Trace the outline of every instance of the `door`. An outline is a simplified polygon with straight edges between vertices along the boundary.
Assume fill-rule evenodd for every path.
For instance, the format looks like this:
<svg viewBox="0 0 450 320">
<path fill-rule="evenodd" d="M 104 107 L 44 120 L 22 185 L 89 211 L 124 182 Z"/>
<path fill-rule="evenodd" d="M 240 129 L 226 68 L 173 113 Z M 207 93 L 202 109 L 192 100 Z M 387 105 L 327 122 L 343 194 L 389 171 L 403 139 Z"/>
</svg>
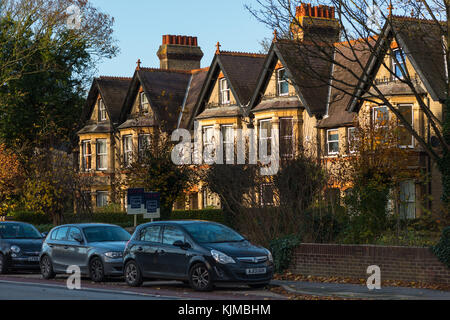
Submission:
<svg viewBox="0 0 450 320">
<path fill-rule="evenodd" d="M 165 226 L 163 231 L 162 244 L 160 249 L 158 252 L 158 259 L 159 265 L 158 267 L 171 277 L 180 278 L 185 278 L 187 275 L 187 267 L 188 260 L 187 256 L 188 250 L 172 245 L 177 241 L 181 241 L 184 243 L 186 242 L 186 238 L 185 234 L 182 230 L 175 226 Z"/>
<path fill-rule="evenodd" d="M 66 246 L 65 244 L 64 249 L 64 254 L 66 258 L 64 261 L 66 265 L 66 267 L 74 265 L 78 266 L 85 275 L 88 271 L 87 260 L 87 248 L 84 241 L 81 230 L 76 227 L 70 227 L 67 238 Z M 78 239 L 83 239 L 82 243 L 76 240 Z"/>
<path fill-rule="evenodd" d="M 132 249 L 136 258 L 136 260 L 145 276 L 151 276 L 156 274 L 160 272 L 158 265 L 158 257 L 157 253 L 161 244 L 161 232 L 162 226 L 158 225 L 154 225 L 142 229 L 139 236 L 139 240 L 136 244 Z"/>
<path fill-rule="evenodd" d="M 54 270 L 58 272 L 65 272 L 66 270 L 64 267 L 64 258 L 65 260 L 64 251 L 65 242 L 67 239 L 67 234 L 70 227 L 62 227 L 53 231 L 50 237 L 50 241 L 48 241 L 48 244 L 51 249 L 51 258 L 53 265 Z"/>
</svg>

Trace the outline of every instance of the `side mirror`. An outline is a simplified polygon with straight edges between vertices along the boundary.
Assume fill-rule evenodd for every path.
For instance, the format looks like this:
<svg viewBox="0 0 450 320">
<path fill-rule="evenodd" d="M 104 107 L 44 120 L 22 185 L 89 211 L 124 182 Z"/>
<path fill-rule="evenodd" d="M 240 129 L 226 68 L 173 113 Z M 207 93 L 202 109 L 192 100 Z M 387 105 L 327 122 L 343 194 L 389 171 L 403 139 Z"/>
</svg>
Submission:
<svg viewBox="0 0 450 320">
<path fill-rule="evenodd" d="M 41 233 L 42 238 L 46 239 L 45 238 L 47 237 L 48 233 L 48 232 L 45 232 Z"/>
<path fill-rule="evenodd" d="M 74 235 L 74 240 L 75 240 L 80 243 L 83 243 L 83 237 L 82 239 L 81 235 L 77 234 L 78 235 Z"/>
<path fill-rule="evenodd" d="M 174 242 L 173 245 L 174 246 L 184 249 L 187 249 L 191 247 L 189 243 L 181 241 L 182 240 L 178 240 Z"/>
</svg>

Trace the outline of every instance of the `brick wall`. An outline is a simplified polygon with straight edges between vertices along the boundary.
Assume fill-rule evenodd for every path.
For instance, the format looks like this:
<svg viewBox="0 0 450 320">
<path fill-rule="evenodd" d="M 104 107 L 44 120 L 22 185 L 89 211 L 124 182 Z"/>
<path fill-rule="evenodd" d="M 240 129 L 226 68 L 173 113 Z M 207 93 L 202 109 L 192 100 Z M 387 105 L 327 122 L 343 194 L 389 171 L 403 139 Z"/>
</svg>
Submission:
<svg viewBox="0 0 450 320">
<path fill-rule="evenodd" d="M 290 271 L 297 274 L 317 276 L 329 276 L 346 277 L 360 279 L 369 277 L 366 272 L 369 265 L 378 265 L 381 270 L 381 280 L 422 281 L 420 282 L 450 284 L 450 269 L 440 262 L 428 248 L 410 247 L 374 246 L 368 245 L 341 245 L 319 244 L 303 244 L 294 250 L 294 256 Z"/>
</svg>

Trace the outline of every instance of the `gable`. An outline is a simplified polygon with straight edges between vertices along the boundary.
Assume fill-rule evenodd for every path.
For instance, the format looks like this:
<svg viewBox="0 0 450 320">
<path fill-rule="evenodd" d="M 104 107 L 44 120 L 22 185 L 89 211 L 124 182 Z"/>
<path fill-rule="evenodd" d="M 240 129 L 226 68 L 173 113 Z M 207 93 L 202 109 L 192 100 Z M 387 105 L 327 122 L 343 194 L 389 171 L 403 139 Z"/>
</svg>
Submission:
<svg viewBox="0 0 450 320">
<path fill-rule="evenodd" d="M 110 120 L 107 110 L 106 112 L 106 107 L 105 103 L 100 94 L 98 94 L 96 99 L 95 102 L 94 108 L 92 110 L 90 118 L 91 121 L 99 122 L 102 121 L 108 121 Z M 99 117 L 99 108 L 100 102 L 102 102 L 105 109 L 106 120 L 100 120 Z"/>
<path fill-rule="evenodd" d="M 151 104 L 146 93 L 144 93 L 144 90 L 142 86 L 140 86 L 138 91 L 136 93 L 133 104 L 131 109 L 131 113 L 130 113 L 132 117 L 135 116 L 140 115 L 154 119 L 154 112 Z M 145 94 L 145 97 L 147 97 L 147 104 L 141 107 L 141 94 Z M 140 108 L 145 108 L 143 109 Z"/>
<path fill-rule="evenodd" d="M 280 60 L 277 60 L 277 62 L 275 68 L 271 73 L 270 77 L 267 78 L 268 83 L 266 88 L 263 94 L 263 96 L 267 98 L 274 97 L 278 96 L 279 89 L 278 84 L 279 73 L 278 72 L 283 69 L 286 70 Z M 295 89 L 290 80 L 289 80 L 287 85 L 288 87 L 288 96 L 292 96 L 296 95 Z"/>
<path fill-rule="evenodd" d="M 221 94 L 220 85 L 221 81 L 226 81 L 224 80 L 225 78 L 228 82 L 228 86 L 229 92 L 230 102 L 225 105 L 236 105 L 237 101 L 233 93 L 233 90 L 231 90 L 231 86 L 229 80 L 224 76 L 223 72 L 220 72 L 218 77 L 216 81 L 214 83 L 213 88 L 208 100 L 207 105 L 214 106 L 222 106 L 220 98 Z"/>
</svg>

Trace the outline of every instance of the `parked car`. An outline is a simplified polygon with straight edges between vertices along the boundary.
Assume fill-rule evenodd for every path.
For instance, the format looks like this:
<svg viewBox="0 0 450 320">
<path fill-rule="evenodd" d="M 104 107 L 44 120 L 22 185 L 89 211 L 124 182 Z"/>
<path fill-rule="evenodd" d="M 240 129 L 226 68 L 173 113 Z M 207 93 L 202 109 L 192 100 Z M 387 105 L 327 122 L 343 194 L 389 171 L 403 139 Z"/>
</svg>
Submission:
<svg viewBox="0 0 450 320">
<path fill-rule="evenodd" d="M 0 222 L 0 274 L 4 274 L 13 269 L 29 269 L 31 270 L 39 268 L 39 256 L 44 238 L 44 236 L 31 224 L 19 222 Z"/>
<path fill-rule="evenodd" d="M 65 273 L 69 266 L 79 266 L 82 275 L 88 275 L 94 282 L 102 282 L 106 276 L 121 276 L 123 273 L 123 254 L 126 243 L 130 240 L 131 236 L 127 231 L 118 226 L 106 224 L 72 224 L 57 227 L 52 229 L 44 242 L 40 256 L 40 265 L 43 278 L 48 279 L 54 278 L 56 274 Z"/>
<path fill-rule="evenodd" d="M 236 231 L 218 223 L 202 221 L 172 221 L 148 223 L 138 226 L 124 252 L 124 276 L 129 286 L 140 286 L 145 279 L 165 279 L 180 280 L 190 284 L 193 289 L 200 291 L 208 291 L 212 289 L 215 283 L 226 282 L 247 284 L 253 287 L 263 287 L 269 283 L 273 275 L 273 259 L 269 250 L 252 244 Z"/>
</svg>

